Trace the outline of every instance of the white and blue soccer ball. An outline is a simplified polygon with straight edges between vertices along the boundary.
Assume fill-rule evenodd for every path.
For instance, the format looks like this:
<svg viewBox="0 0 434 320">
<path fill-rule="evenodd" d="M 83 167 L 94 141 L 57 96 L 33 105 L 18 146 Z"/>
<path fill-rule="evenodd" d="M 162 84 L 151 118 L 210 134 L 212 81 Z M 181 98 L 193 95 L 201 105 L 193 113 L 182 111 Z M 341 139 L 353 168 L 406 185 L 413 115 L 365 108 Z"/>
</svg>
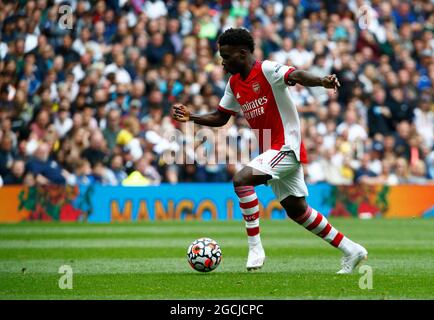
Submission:
<svg viewBox="0 0 434 320">
<path fill-rule="evenodd" d="M 196 270 L 200 272 L 209 272 L 217 268 L 221 261 L 222 257 L 222 253 L 219 244 L 215 240 L 208 238 L 200 238 L 193 241 L 189 247 L 187 251 L 187 255 L 188 261 L 191 267 Z"/>
</svg>

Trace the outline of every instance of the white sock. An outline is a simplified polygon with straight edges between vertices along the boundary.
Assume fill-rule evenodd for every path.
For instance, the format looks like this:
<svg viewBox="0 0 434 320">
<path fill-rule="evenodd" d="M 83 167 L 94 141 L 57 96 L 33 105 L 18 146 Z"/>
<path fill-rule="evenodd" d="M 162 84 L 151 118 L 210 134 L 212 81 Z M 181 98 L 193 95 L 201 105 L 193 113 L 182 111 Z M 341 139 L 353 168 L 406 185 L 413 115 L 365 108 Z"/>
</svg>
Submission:
<svg viewBox="0 0 434 320">
<path fill-rule="evenodd" d="M 256 246 L 261 244 L 261 241 L 260 234 L 258 234 L 254 236 L 249 236 L 248 239 L 249 248 Z"/>
<path fill-rule="evenodd" d="M 338 247 L 345 255 L 349 255 L 350 254 L 354 251 L 355 245 L 355 243 L 346 237 L 344 236 Z"/>
</svg>

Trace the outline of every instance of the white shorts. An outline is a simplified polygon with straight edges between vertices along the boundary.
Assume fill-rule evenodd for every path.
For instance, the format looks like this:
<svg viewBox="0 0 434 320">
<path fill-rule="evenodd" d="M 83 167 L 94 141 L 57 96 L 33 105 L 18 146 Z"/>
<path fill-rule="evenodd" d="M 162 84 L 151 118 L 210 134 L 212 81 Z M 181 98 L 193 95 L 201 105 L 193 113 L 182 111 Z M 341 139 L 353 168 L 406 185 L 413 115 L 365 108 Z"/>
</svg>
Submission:
<svg viewBox="0 0 434 320">
<path fill-rule="evenodd" d="M 272 189 L 278 200 L 281 201 L 290 195 L 297 197 L 304 197 L 308 196 L 308 191 L 304 179 L 304 174 L 302 165 L 297 159 L 293 151 L 280 151 L 271 149 L 259 155 L 248 163 L 247 166 L 251 167 L 271 176 L 272 176 L 272 179 L 268 180 L 268 184 Z"/>
</svg>

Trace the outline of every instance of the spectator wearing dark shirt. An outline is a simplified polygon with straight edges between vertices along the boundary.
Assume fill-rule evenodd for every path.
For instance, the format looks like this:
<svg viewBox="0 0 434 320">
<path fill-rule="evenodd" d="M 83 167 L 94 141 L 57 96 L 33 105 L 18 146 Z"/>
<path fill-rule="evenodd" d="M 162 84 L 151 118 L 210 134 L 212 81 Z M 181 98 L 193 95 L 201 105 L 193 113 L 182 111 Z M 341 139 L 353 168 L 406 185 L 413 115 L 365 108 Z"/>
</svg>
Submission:
<svg viewBox="0 0 434 320">
<path fill-rule="evenodd" d="M 0 176 L 4 177 L 8 174 L 13 162 L 14 157 L 13 154 L 13 141 L 11 137 L 5 134 L 1 139 L 0 142 Z"/>
<path fill-rule="evenodd" d="M 368 110 L 369 136 L 372 137 L 379 133 L 384 136 L 389 134 L 392 129 L 391 122 L 392 114 L 390 109 L 385 102 L 386 98 L 386 94 L 383 88 L 376 88 L 373 95 L 373 101 L 370 106 Z"/>
<path fill-rule="evenodd" d="M 400 122 L 404 120 L 412 122 L 413 116 L 413 109 L 410 103 L 405 100 L 403 90 L 399 87 L 395 87 L 390 91 L 390 95 L 388 98 L 386 104 L 390 108 L 392 116 L 392 120 L 394 127 Z"/>
<path fill-rule="evenodd" d="M 57 48 L 56 53 L 56 54 L 61 55 L 64 57 L 65 65 L 67 65 L 71 63 L 78 62 L 80 59 L 80 55 L 72 48 L 73 40 L 72 36 L 70 34 L 66 34 L 63 38 L 63 45 Z"/>
<path fill-rule="evenodd" d="M 146 49 L 146 56 L 150 65 L 160 65 L 162 61 L 165 54 L 169 53 L 173 54 L 174 52 L 173 46 L 170 43 L 164 42 L 164 38 L 162 34 L 159 32 L 157 32 L 152 35 L 151 40 Z"/>
<path fill-rule="evenodd" d="M 13 162 L 10 172 L 3 178 L 4 185 L 18 185 L 22 184 L 24 179 L 25 173 L 25 164 L 24 160 L 20 159 L 18 159 Z"/>
<path fill-rule="evenodd" d="M 17 36 L 17 33 L 15 32 L 17 16 L 11 15 L 4 20 L 2 28 L 2 41 L 8 43 L 15 40 Z"/>
<path fill-rule="evenodd" d="M 402 157 L 408 160 L 410 160 L 410 148 L 409 141 L 411 133 L 411 128 L 409 122 L 405 121 L 401 121 L 397 126 L 397 130 L 394 135 L 395 139 L 395 144 L 394 149 L 395 153 L 398 157 Z"/>
<path fill-rule="evenodd" d="M 362 158 L 361 160 L 361 164 L 360 168 L 355 171 L 354 180 L 355 183 L 365 183 L 369 181 L 369 178 L 372 178 L 377 176 L 369 167 L 371 157 L 369 153 L 365 153 Z"/>
<path fill-rule="evenodd" d="M 81 154 L 81 157 L 87 159 L 91 165 L 92 168 L 96 163 L 101 162 L 105 163 L 106 162 L 107 154 L 105 150 L 106 150 L 106 142 L 105 142 L 103 134 L 99 131 L 95 131 L 92 135 L 90 139 L 90 146 L 84 150 Z"/>
<path fill-rule="evenodd" d="M 65 184 L 66 180 L 62 173 L 62 169 L 58 163 L 54 160 L 50 159 L 49 154 L 50 154 L 49 145 L 45 142 L 40 144 L 35 151 L 33 156 L 27 163 L 26 170 L 34 175 L 36 179 L 39 183 Z"/>
<path fill-rule="evenodd" d="M 401 2 L 399 5 L 398 9 L 393 10 L 392 15 L 393 18 L 397 27 L 400 28 L 403 23 L 408 23 L 406 22 L 412 23 L 416 21 L 416 16 L 412 13 L 410 4 L 406 2 Z"/>
</svg>

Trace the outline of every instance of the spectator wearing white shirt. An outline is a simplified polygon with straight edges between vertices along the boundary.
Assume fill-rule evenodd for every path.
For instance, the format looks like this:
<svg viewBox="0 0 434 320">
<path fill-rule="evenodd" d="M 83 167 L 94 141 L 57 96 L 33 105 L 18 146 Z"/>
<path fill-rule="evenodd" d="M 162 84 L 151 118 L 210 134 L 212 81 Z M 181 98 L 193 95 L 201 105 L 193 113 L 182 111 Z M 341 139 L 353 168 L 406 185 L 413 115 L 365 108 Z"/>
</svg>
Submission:
<svg viewBox="0 0 434 320">
<path fill-rule="evenodd" d="M 418 133 L 423 139 L 424 143 L 430 150 L 433 146 L 434 140 L 434 113 L 431 109 L 431 100 L 429 96 L 423 96 L 419 105 L 419 107 L 414 110 L 414 121 L 415 127 Z"/>
<path fill-rule="evenodd" d="M 291 57 L 290 53 L 293 48 L 293 40 L 290 38 L 284 38 L 282 42 L 282 49 L 272 54 L 273 60 L 281 64 L 287 64 L 288 61 Z"/>
<path fill-rule="evenodd" d="M 146 13 L 149 19 L 153 20 L 167 15 L 167 10 L 166 6 L 164 2 L 160 0 L 149 0 L 147 1 L 146 1 L 143 8 L 143 12 L 147 12 Z"/>
<path fill-rule="evenodd" d="M 345 114 L 345 118 L 344 122 L 343 122 L 337 126 L 336 130 L 338 135 L 340 135 L 346 130 L 348 130 L 348 139 L 351 143 L 357 140 L 363 140 L 367 139 L 368 136 L 366 130 L 360 125 L 356 122 L 357 120 L 357 114 L 355 110 L 353 109 L 348 109 Z"/>
<path fill-rule="evenodd" d="M 123 53 L 120 53 L 115 56 L 114 61 L 114 62 L 105 67 L 104 74 L 106 76 L 111 73 L 114 73 L 116 77 L 116 82 L 120 84 L 127 84 L 131 83 L 131 77 L 127 70 L 124 68 L 125 62 L 125 57 Z"/>
<path fill-rule="evenodd" d="M 80 38 L 77 38 L 73 43 L 72 48 L 80 54 L 80 56 L 84 55 L 87 51 L 91 51 L 94 59 L 99 61 L 102 57 L 100 46 L 96 41 L 91 40 L 92 34 L 88 27 L 83 27 L 80 33 Z"/>
<path fill-rule="evenodd" d="M 63 99 L 60 103 L 59 110 L 54 120 L 54 126 L 59 138 L 62 138 L 72 129 L 73 125 L 73 121 L 70 116 L 69 109 L 69 102 L 67 99 Z"/>
<path fill-rule="evenodd" d="M 81 80 L 86 76 L 86 72 L 87 68 L 91 66 L 92 58 L 90 54 L 91 53 L 85 52 L 80 58 L 80 63 L 75 65 L 75 66 L 72 70 L 72 72 L 74 76 L 75 81 L 79 82 Z"/>
<path fill-rule="evenodd" d="M 298 68 L 303 69 L 309 69 L 312 64 L 314 58 L 314 54 L 310 51 L 306 50 L 304 41 L 297 41 L 296 43 L 296 47 L 290 50 L 289 55 L 289 57 L 292 63 L 292 65 Z"/>
</svg>

